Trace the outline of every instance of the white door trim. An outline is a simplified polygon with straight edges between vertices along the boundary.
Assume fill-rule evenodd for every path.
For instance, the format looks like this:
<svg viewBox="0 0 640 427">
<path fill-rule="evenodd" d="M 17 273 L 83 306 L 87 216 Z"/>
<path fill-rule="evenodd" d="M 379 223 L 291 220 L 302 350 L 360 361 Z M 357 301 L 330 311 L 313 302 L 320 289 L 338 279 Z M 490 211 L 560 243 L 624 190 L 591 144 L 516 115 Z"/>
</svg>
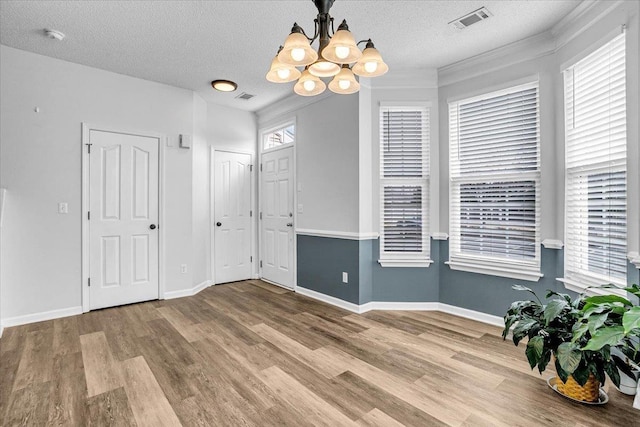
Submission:
<svg viewBox="0 0 640 427">
<path fill-rule="evenodd" d="M 82 312 L 90 312 L 90 295 L 88 287 L 89 271 L 89 250 L 90 246 L 89 237 L 89 222 L 88 218 L 89 206 L 89 153 L 86 145 L 90 140 L 90 130 L 133 135 L 146 137 L 157 138 L 159 142 L 159 184 L 158 193 L 159 221 L 158 228 L 159 236 L 158 243 L 159 257 L 158 261 L 159 299 L 165 299 L 165 255 L 164 244 L 165 240 L 164 203 L 165 173 L 164 175 L 166 136 L 157 132 L 136 131 L 107 126 L 97 126 L 82 122 L 81 153 L 81 200 L 82 212 L 81 235 L 81 280 Z"/>
<path fill-rule="evenodd" d="M 260 174 L 259 168 L 262 163 L 262 158 L 263 154 L 272 152 L 292 147 L 293 151 L 293 218 L 294 225 L 293 234 L 293 291 L 297 290 L 297 234 L 298 222 L 297 203 L 298 199 L 297 180 L 297 151 L 296 147 L 298 131 L 296 117 L 289 120 L 283 121 L 279 125 L 266 127 L 259 130 L 258 148 L 259 160 L 256 166 L 258 172 L 257 176 L 258 182 L 258 207 L 256 215 L 258 226 L 257 230 L 258 254 L 256 265 L 257 269 L 257 277 L 262 279 L 262 272 L 258 264 L 262 258 L 262 247 L 260 239 L 262 234 L 262 224 L 259 220 L 259 214 L 262 209 L 262 178 Z M 288 126 L 294 124 L 296 135 L 293 143 L 266 150 L 263 149 L 263 139 L 264 135 L 274 130 Z"/>
<path fill-rule="evenodd" d="M 210 195 L 209 221 L 210 235 L 210 254 L 211 276 L 211 284 L 215 286 L 215 229 L 213 225 L 215 218 L 215 152 L 223 152 L 250 155 L 251 172 L 250 199 L 250 209 L 252 213 L 250 233 L 250 245 L 251 243 L 250 253 L 253 260 L 251 270 L 252 278 L 258 278 L 258 271 L 257 267 L 258 263 L 256 249 L 256 219 L 258 215 L 255 208 L 256 192 L 255 177 L 260 175 L 256 175 L 255 153 L 247 150 L 239 150 L 221 149 L 210 146 L 210 152 L 209 175 Z"/>
</svg>

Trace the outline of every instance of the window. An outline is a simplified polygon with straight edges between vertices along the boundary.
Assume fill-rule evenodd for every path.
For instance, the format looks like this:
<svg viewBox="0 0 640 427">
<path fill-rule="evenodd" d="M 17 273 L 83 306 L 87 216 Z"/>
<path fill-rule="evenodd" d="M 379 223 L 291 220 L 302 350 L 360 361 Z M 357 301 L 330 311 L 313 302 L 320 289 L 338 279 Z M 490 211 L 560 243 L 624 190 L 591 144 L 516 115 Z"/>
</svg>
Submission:
<svg viewBox="0 0 640 427">
<path fill-rule="evenodd" d="M 266 150 L 278 147 L 285 144 L 289 144 L 295 141 L 295 125 L 292 124 L 285 127 L 280 128 L 263 134 L 263 150 Z"/>
<path fill-rule="evenodd" d="M 452 269 L 476 272 L 536 281 L 540 278 L 539 207 L 540 180 L 538 83 L 536 82 L 449 104 L 450 148 L 450 255 L 449 264 Z"/>
<path fill-rule="evenodd" d="M 625 38 L 622 34 L 564 71 L 566 155 L 566 181 L 565 256 L 565 281 L 570 287 L 583 288 L 590 285 L 612 283 L 622 286 L 626 284 L 627 270 L 626 249 L 626 125 Z"/>
<path fill-rule="evenodd" d="M 380 183 L 381 217 L 380 262 L 381 266 L 427 266 L 431 263 L 429 259 L 430 249 L 428 218 L 429 162 L 429 108 L 425 106 L 380 106 Z"/>
</svg>

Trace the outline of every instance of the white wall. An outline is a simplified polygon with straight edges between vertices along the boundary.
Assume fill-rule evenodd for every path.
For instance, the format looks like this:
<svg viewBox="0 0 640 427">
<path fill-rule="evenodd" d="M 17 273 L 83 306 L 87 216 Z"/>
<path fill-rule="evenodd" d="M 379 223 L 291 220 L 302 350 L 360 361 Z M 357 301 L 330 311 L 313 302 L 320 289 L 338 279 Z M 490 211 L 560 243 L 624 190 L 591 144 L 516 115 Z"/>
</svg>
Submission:
<svg viewBox="0 0 640 427">
<path fill-rule="evenodd" d="M 438 91 L 436 69 L 425 69 L 424 70 L 400 71 L 395 72 L 392 70 L 386 75 L 369 81 L 372 86 L 371 95 L 361 98 L 361 102 L 368 104 L 368 112 L 371 125 L 371 133 L 370 146 L 371 152 L 370 181 L 372 185 L 372 192 L 371 209 L 374 213 L 372 220 L 373 230 L 380 232 L 380 193 L 379 180 L 380 172 L 379 168 L 380 156 L 380 131 L 379 108 L 381 103 L 387 103 L 411 105 L 417 103 L 428 103 L 430 114 L 429 120 L 430 124 L 430 172 L 429 211 L 430 233 L 440 232 L 439 219 L 439 197 L 438 193 L 439 173 L 439 146 L 438 142 L 439 128 Z"/>
<path fill-rule="evenodd" d="M 199 116 L 198 122 L 205 127 L 199 129 L 198 138 L 194 138 L 193 157 L 193 270 L 193 286 L 208 280 L 214 281 L 214 268 L 212 255 L 211 224 L 210 208 L 211 204 L 211 149 L 244 152 L 252 154 L 255 160 L 257 127 L 255 114 L 253 113 L 212 104 L 204 104 L 198 103 L 195 116 Z M 257 237 L 254 232 L 253 246 L 257 248 L 256 241 Z M 258 185 L 255 178 L 252 186 Z M 256 253 L 252 253 L 253 257 L 257 259 Z M 256 191 L 253 198 L 257 197 Z M 252 202 L 256 205 L 256 199 Z"/>
<path fill-rule="evenodd" d="M 258 112 L 259 128 L 263 129 L 280 124 L 295 118 L 296 126 L 297 182 L 303 189 L 297 193 L 297 203 L 303 205 L 303 213 L 297 213 L 296 229 L 300 229 L 359 233 L 359 110 L 358 95 L 331 95 L 314 98 L 310 104 L 297 104 L 305 101 L 302 97 L 287 98 L 279 104 L 268 109 Z M 274 109 L 281 112 L 273 113 Z"/>
<path fill-rule="evenodd" d="M 161 224 L 166 236 L 166 291 L 192 288 L 192 274 L 180 274 L 180 264 L 192 264 L 192 195 L 191 150 L 177 148 L 178 134 L 193 134 L 193 92 L 78 65 L 0 45 L 0 187 L 6 187 L 12 199 L 6 206 L 1 242 L 2 315 L 3 319 L 81 306 L 81 176 L 81 122 L 131 130 L 156 132 L 166 135 L 172 147 L 165 147 L 165 223 Z M 69 215 L 57 215 L 57 202 L 69 202 Z"/>
</svg>

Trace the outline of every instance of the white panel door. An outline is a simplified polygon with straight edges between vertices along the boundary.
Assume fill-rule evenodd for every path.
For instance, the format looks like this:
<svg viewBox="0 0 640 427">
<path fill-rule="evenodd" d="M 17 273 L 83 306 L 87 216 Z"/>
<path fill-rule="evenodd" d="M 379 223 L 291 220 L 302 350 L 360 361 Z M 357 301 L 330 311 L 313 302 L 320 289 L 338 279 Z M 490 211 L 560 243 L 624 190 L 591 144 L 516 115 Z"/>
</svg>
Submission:
<svg viewBox="0 0 640 427">
<path fill-rule="evenodd" d="M 265 153 L 262 157 L 261 184 L 261 243 L 262 247 L 261 258 L 261 276 L 267 280 L 292 289 L 294 285 L 293 268 L 294 261 L 293 194 L 293 147 Z"/>
<path fill-rule="evenodd" d="M 90 309 L 95 309 L 155 299 L 159 298 L 158 222 L 159 138 L 90 130 L 89 177 L 89 203 L 90 209 L 89 232 Z"/>
<path fill-rule="evenodd" d="M 251 278 L 251 220 L 250 216 L 251 204 L 251 172 L 250 168 L 251 156 L 246 154 L 216 151 L 214 155 L 214 206 L 215 210 L 214 219 L 214 271 L 216 284 L 242 280 Z"/>
</svg>

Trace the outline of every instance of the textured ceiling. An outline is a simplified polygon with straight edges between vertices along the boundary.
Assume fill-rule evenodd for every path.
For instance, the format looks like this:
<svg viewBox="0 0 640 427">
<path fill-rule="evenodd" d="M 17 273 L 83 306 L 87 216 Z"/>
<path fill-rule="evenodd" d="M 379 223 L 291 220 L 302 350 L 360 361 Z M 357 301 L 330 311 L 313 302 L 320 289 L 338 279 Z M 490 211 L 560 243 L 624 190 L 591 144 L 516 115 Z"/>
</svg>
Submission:
<svg viewBox="0 0 640 427">
<path fill-rule="evenodd" d="M 313 20 L 317 12 L 311 0 L 273 1 L 41 1 L 1 1 L 0 6 L 0 44 L 106 70 L 193 90 L 209 102 L 254 111 L 290 94 L 293 83 L 281 85 L 267 82 L 264 77 L 272 58 L 296 21 L 308 32 L 313 32 Z M 397 1 L 393 0 L 361 1 L 337 0 L 330 12 L 337 22 L 346 18 L 356 39 L 372 38 L 392 70 L 441 67 L 547 30 L 578 5 L 581 0 L 511 1 Z M 456 30 L 446 23 L 484 5 L 494 16 L 464 30 Z M 239 90 L 233 93 L 220 93 L 212 90 L 209 83 L 220 77 L 238 82 Z M 67 36 L 61 43 L 44 37 L 43 28 L 57 29 Z M 258 95 L 250 101 L 234 99 L 241 91 Z"/>
</svg>

